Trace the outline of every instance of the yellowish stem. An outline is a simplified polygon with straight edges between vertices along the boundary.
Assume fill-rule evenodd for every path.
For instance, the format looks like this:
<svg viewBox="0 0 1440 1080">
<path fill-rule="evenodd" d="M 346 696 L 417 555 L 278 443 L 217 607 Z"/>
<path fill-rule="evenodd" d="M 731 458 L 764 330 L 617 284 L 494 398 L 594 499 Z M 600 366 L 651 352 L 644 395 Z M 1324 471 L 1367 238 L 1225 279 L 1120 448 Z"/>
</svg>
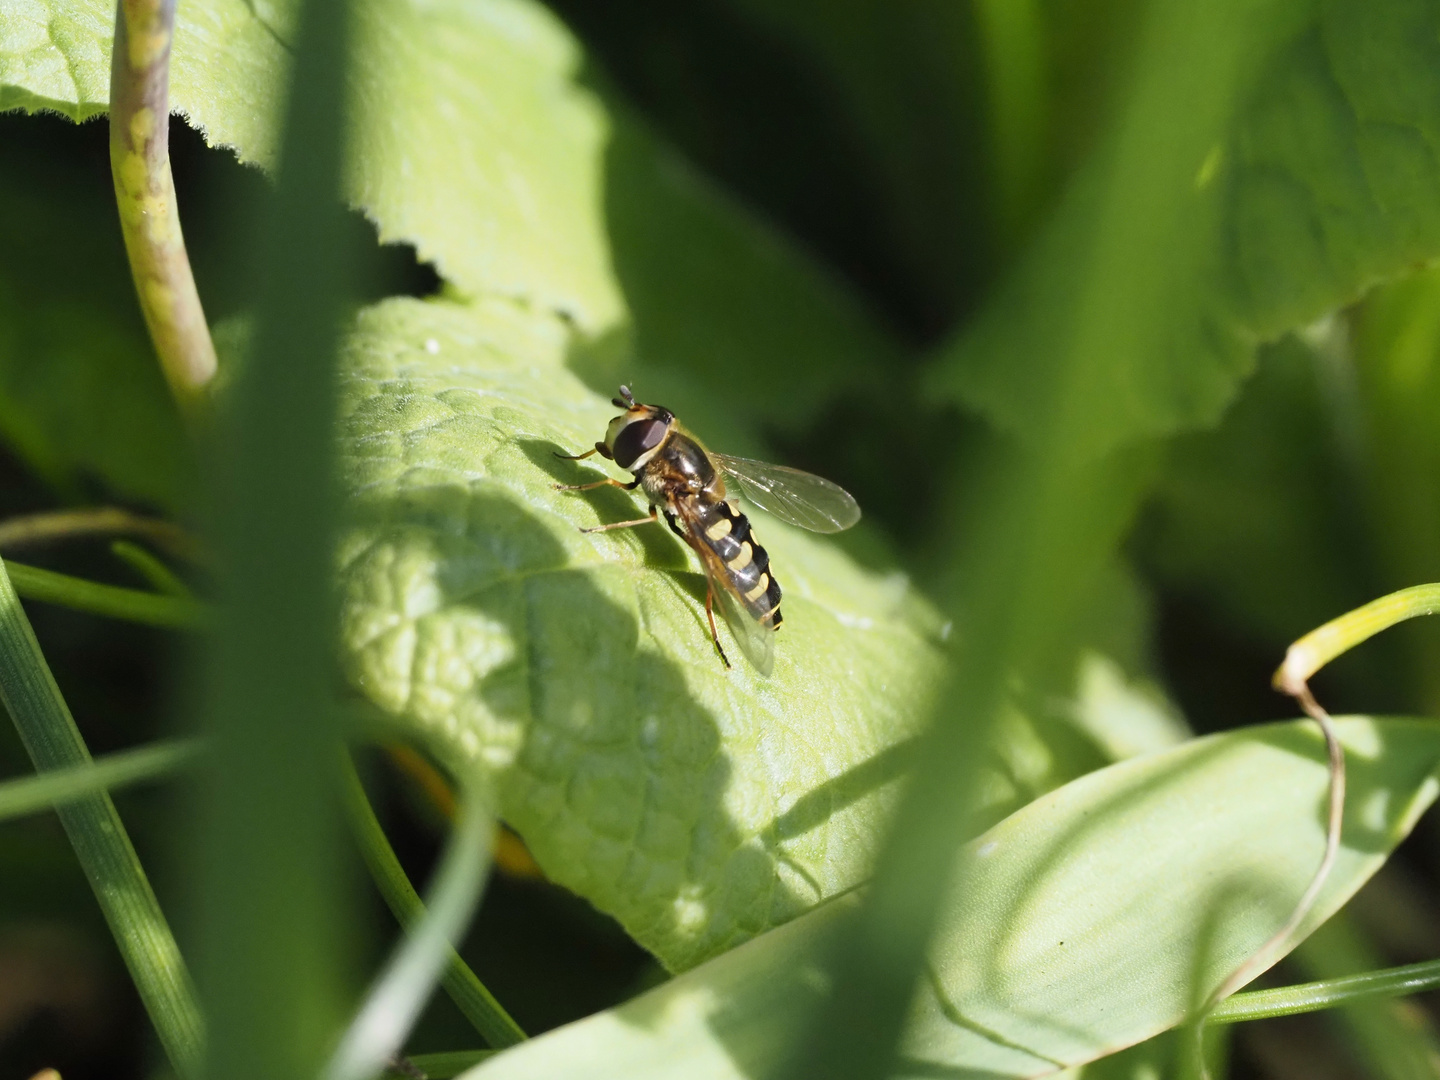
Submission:
<svg viewBox="0 0 1440 1080">
<path fill-rule="evenodd" d="M 143 313 L 167 381 L 183 413 L 193 422 L 203 410 L 206 387 L 216 372 L 217 360 L 182 237 L 168 150 L 168 70 L 176 0 L 118 0 L 111 77 L 110 142 L 112 171 L 123 234 Z"/>
</svg>

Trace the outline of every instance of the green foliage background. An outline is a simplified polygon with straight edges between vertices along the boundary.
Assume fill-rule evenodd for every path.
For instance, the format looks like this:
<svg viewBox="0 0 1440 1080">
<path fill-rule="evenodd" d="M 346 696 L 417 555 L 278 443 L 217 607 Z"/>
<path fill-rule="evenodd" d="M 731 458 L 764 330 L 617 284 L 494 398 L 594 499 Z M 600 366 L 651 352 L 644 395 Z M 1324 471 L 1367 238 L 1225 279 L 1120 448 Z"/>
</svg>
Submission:
<svg viewBox="0 0 1440 1080">
<path fill-rule="evenodd" d="M 635 1042 L 631 1014 L 607 1014 L 486 1065 L 497 1075 L 540 1076 L 599 1059 L 618 1077 L 655 1060 L 769 1074 L 808 1015 L 796 959 L 888 850 L 906 776 L 947 769 L 1001 836 L 1037 837 L 1103 805 L 1097 850 L 1128 868 L 1030 889 L 1026 860 L 951 897 L 905 1052 L 923 1064 L 1021 1074 L 1086 1063 L 1179 1023 L 1196 962 L 1221 974 L 1266 936 L 1253 914 L 1207 930 L 1213 897 L 1190 880 L 1242 881 L 1234 895 L 1299 892 L 1318 852 L 1312 746 L 1269 764 L 1267 736 L 1238 736 L 1133 764 L 1159 770 L 1164 796 L 1143 820 L 1124 814 L 1125 771 L 1062 786 L 1115 760 L 1294 711 L 1265 687 L 1289 640 L 1384 591 L 1440 577 L 1439 317 L 1440 5 L 1418 1 L 1227 0 L 1201 6 L 1116 0 L 830 3 L 357 0 L 343 192 L 366 281 L 339 359 L 338 685 L 381 728 L 484 783 L 549 880 L 497 882 L 465 953 L 532 1034 L 620 1001 L 668 973 L 690 972 L 635 1008 L 721 999 L 728 1021 Z M 101 3 L 0 2 L 0 336 L 0 431 L 7 448 L 6 512 L 113 500 L 193 523 L 204 488 L 138 320 L 114 222 L 98 120 L 106 105 L 112 12 Z M 553 490 L 600 474 L 553 458 L 599 438 L 622 379 L 724 451 L 785 460 L 842 481 L 867 510 L 856 532 L 825 542 L 755 515 L 787 594 L 775 677 L 719 669 L 702 630 L 703 583 L 691 554 L 661 530 L 582 536 L 575 528 L 631 516 L 631 498 Z M 287 3 L 196 0 L 180 4 L 171 102 L 204 139 L 176 130 L 177 185 L 201 289 L 232 379 L 257 295 L 246 224 L 268 209 L 274 169 L 297 15 Z M 127 745 L 192 721 L 172 708 L 172 645 L 36 610 L 40 639 L 93 749 Z M 132 1013 L 58 832 L 36 820 L 0 828 L 0 967 L 67 958 Z M 1432 854 L 1422 832 L 1285 970 L 1301 978 L 1434 956 Z M 1373 873 L 1433 796 L 1434 730 L 1396 720 L 1394 736 L 1359 736 L 1355 813 L 1372 811 L 1325 903 L 1332 912 Z M 1432 715 L 1440 704 L 1435 630 L 1416 624 L 1339 662 L 1319 683 L 1334 710 Z M 1303 1032 L 1360 1075 L 1430 1076 L 1436 1040 L 1427 1014 L 1372 1006 Z M 984 986 L 955 957 L 972 907 L 1018 923 L 1016 954 L 1088 933 L 1068 981 L 1004 955 Z M 40 1010 L 0 1016 L 0 1062 L 36 1069 L 59 1051 L 44 1016 L 82 1023 L 35 983 Z M 175 865 L 166 907 L 190 902 L 172 795 L 145 793 L 124 805 L 134 833 Z M 1285 1028 L 1249 1027 L 1235 1052 L 1237 1075 L 1321 1075 Z M 426 866 L 436 831 L 412 785 L 376 766 L 407 861 Z M 138 1075 L 152 1058 L 100 1019 L 65 1074 Z M 47 565 L 120 581 L 126 572 L 97 547 L 47 551 Z M 473 1037 L 438 1003 L 411 1048 L 462 1049 Z M 1093 1002 L 1085 1035 L 1006 1021 Z M 966 764 L 921 742 L 930 721 L 977 734 Z M 1172 1068 L 1169 1045 L 1150 1043 L 1089 1070 Z M 945 859 L 971 825 L 934 803 Z M 386 931 L 361 919 L 352 951 L 372 960 Z M 1087 903 L 1128 917 L 1103 933 L 1074 914 Z M 1265 765 L 1199 767 L 1209 744 Z M 1197 817 L 1213 823 L 1210 844 L 1176 840 Z M 29 770 L 17 744 L 0 743 L 8 774 Z"/>
</svg>

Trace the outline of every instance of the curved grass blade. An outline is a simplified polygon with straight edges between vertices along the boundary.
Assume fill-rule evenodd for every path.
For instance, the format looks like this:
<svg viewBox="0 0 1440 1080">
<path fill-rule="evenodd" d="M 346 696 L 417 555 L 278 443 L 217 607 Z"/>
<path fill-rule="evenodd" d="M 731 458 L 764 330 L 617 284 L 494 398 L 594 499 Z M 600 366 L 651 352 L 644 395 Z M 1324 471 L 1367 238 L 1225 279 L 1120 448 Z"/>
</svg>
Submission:
<svg viewBox="0 0 1440 1080">
<path fill-rule="evenodd" d="M 455 829 L 437 872 L 427 911 L 407 928 L 406 936 L 360 1009 L 323 1074 L 325 1080 L 367 1080 L 400 1050 L 405 1038 L 419 1016 L 443 970 L 454 964 L 453 942 L 459 939 L 481 895 L 488 867 L 489 838 L 495 825 L 488 801 L 473 787 L 461 798 Z"/>
<path fill-rule="evenodd" d="M 425 917 L 425 908 L 384 834 L 351 762 L 346 761 L 345 791 L 347 810 L 363 856 L 374 881 L 398 922 L 409 931 Z M 492 1047 L 503 1048 L 523 1041 L 527 1036 L 456 952 L 451 948 L 441 980 L 447 993 L 458 1008 Z M 480 845 L 488 844 L 488 838 L 482 838 Z"/>
<path fill-rule="evenodd" d="M 116 540 L 111 543 L 110 550 L 114 556 L 132 567 L 160 594 L 194 600 L 193 591 L 169 567 L 143 547 L 130 541 Z"/>
</svg>

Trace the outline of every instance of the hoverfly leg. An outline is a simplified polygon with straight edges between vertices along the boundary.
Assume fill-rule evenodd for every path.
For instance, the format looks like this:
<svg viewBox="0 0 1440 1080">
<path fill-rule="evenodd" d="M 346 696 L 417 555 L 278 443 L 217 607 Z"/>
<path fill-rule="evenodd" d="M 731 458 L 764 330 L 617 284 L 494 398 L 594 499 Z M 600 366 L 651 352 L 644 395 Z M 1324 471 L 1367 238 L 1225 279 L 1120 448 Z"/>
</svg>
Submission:
<svg viewBox="0 0 1440 1080">
<path fill-rule="evenodd" d="M 612 457 L 606 445 L 602 442 L 597 442 L 592 449 L 577 455 L 568 455 L 555 452 L 554 456 L 563 460 L 584 460 L 598 453 L 607 459 Z"/>
<path fill-rule="evenodd" d="M 729 671 L 732 667 L 719 641 L 718 634 L 713 612 L 714 593 L 713 588 L 707 586 L 706 605 L 706 611 L 713 642 L 725 669 Z"/>
<path fill-rule="evenodd" d="M 668 510 L 663 512 L 667 523 L 672 532 L 681 539 L 690 542 L 686 533 L 679 528 L 675 515 Z"/>
<path fill-rule="evenodd" d="M 554 485 L 555 489 L 569 491 L 585 491 L 607 486 L 619 487 L 625 490 L 635 490 L 639 484 L 638 479 L 630 483 L 626 483 L 610 478 L 581 485 Z"/>
<path fill-rule="evenodd" d="M 632 527 L 652 523 L 657 520 L 654 508 L 652 506 L 650 515 L 644 518 L 584 528 L 579 529 L 582 533 L 592 533 Z M 618 486 L 627 486 L 613 481 Z"/>
</svg>

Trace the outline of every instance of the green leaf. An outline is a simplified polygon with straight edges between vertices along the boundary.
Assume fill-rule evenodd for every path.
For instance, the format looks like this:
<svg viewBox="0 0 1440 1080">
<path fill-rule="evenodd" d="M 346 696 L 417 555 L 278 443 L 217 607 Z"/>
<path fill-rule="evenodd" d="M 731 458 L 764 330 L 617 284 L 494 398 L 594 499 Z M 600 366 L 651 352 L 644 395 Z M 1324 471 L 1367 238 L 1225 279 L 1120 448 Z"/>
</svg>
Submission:
<svg viewBox="0 0 1440 1080">
<path fill-rule="evenodd" d="M 927 1076 L 970 1069 L 988 1076 L 1037 1076 L 1096 1059 L 1173 1027 L 1283 921 L 1319 862 L 1325 837 L 1321 809 L 1327 780 L 1322 740 L 1309 722 L 1299 721 L 1213 736 L 1091 773 L 1025 807 L 967 846 L 965 891 L 952 899 L 945 928 L 932 955 L 931 974 L 913 1008 L 898 1076 Z M 506 1051 L 466 1075 L 477 1080 L 519 1080 L 558 1076 L 747 1078 L 776 1075 L 792 1025 L 812 1008 L 826 983 L 815 949 L 847 926 L 854 899 L 847 896 L 627 1003 Z M 1440 727 L 1428 721 L 1351 718 L 1338 722 L 1349 756 L 1351 793 L 1340 857 L 1305 932 L 1333 913 L 1378 867 L 1440 790 Z"/>
<path fill-rule="evenodd" d="M 939 620 L 899 574 L 865 573 L 828 543 L 755 514 L 756 532 L 770 552 L 786 597 L 774 676 L 766 680 L 743 663 L 726 673 L 707 636 L 703 577 L 693 555 L 661 525 L 586 536 L 577 527 L 638 517 L 644 506 L 620 491 L 562 492 L 553 485 L 603 477 L 607 472 L 554 458 L 594 444 L 615 410 L 564 369 L 569 330 L 563 320 L 499 300 L 474 306 L 394 300 L 367 311 L 351 344 L 343 389 L 342 468 L 352 525 L 341 545 L 342 651 L 351 679 L 369 698 L 430 739 L 454 768 L 486 770 L 500 789 L 500 815 L 521 832 L 547 874 L 609 912 L 671 968 L 686 968 L 854 886 L 866 873 L 905 761 L 902 742 L 922 724 L 942 676 Z"/>
<path fill-rule="evenodd" d="M 895 359 L 899 351 L 849 293 L 793 247 L 711 189 L 629 117 L 577 81 L 583 57 L 573 39 L 543 5 L 522 0 L 450 0 L 422 5 L 383 0 L 357 4 L 358 33 L 347 196 L 376 222 L 382 241 L 409 241 L 461 295 L 502 295 L 566 313 L 586 332 L 574 342 L 576 369 L 593 371 L 592 385 L 635 376 L 635 352 L 650 370 L 678 370 L 676 405 L 713 399 L 791 423 L 804 420 L 818 401 Z M 286 79 L 289 4 L 198 0 L 179 7 L 171 79 L 172 104 L 214 144 L 234 147 L 242 159 L 269 167 L 274 159 L 277 92 Z M 100 110 L 108 77 L 111 8 L 100 0 L 85 0 L 56 15 L 41 1 L 0 36 L 16 53 L 0 53 L 0 107 L 56 108 L 77 119 Z M 768 393 L 758 394 L 745 376 L 767 380 Z M 65 35 L 46 35 L 51 24 L 69 27 Z"/>
<path fill-rule="evenodd" d="M 1311 6 L 1294 0 L 1235 0 L 1194 9 L 1155 4 L 1130 92 L 1106 142 L 1076 177 L 1048 228 L 979 320 L 949 346 L 931 388 L 1032 439 L 1044 435 L 1034 395 L 1050 385 L 1071 348 L 1084 363 L 1064 389 L 1095 435 L 1077 453 L 1099 453 L 1112 444 L 1214 422 L 1252 366 L 1255 347 L 1356 298 L 1372 285 L 1440 254 L 1439 172 L 1429 148 L 1440 135 L 1436 88 L 1440 63 L 1440 9 L 1421 0 Z"/>
</svg>

